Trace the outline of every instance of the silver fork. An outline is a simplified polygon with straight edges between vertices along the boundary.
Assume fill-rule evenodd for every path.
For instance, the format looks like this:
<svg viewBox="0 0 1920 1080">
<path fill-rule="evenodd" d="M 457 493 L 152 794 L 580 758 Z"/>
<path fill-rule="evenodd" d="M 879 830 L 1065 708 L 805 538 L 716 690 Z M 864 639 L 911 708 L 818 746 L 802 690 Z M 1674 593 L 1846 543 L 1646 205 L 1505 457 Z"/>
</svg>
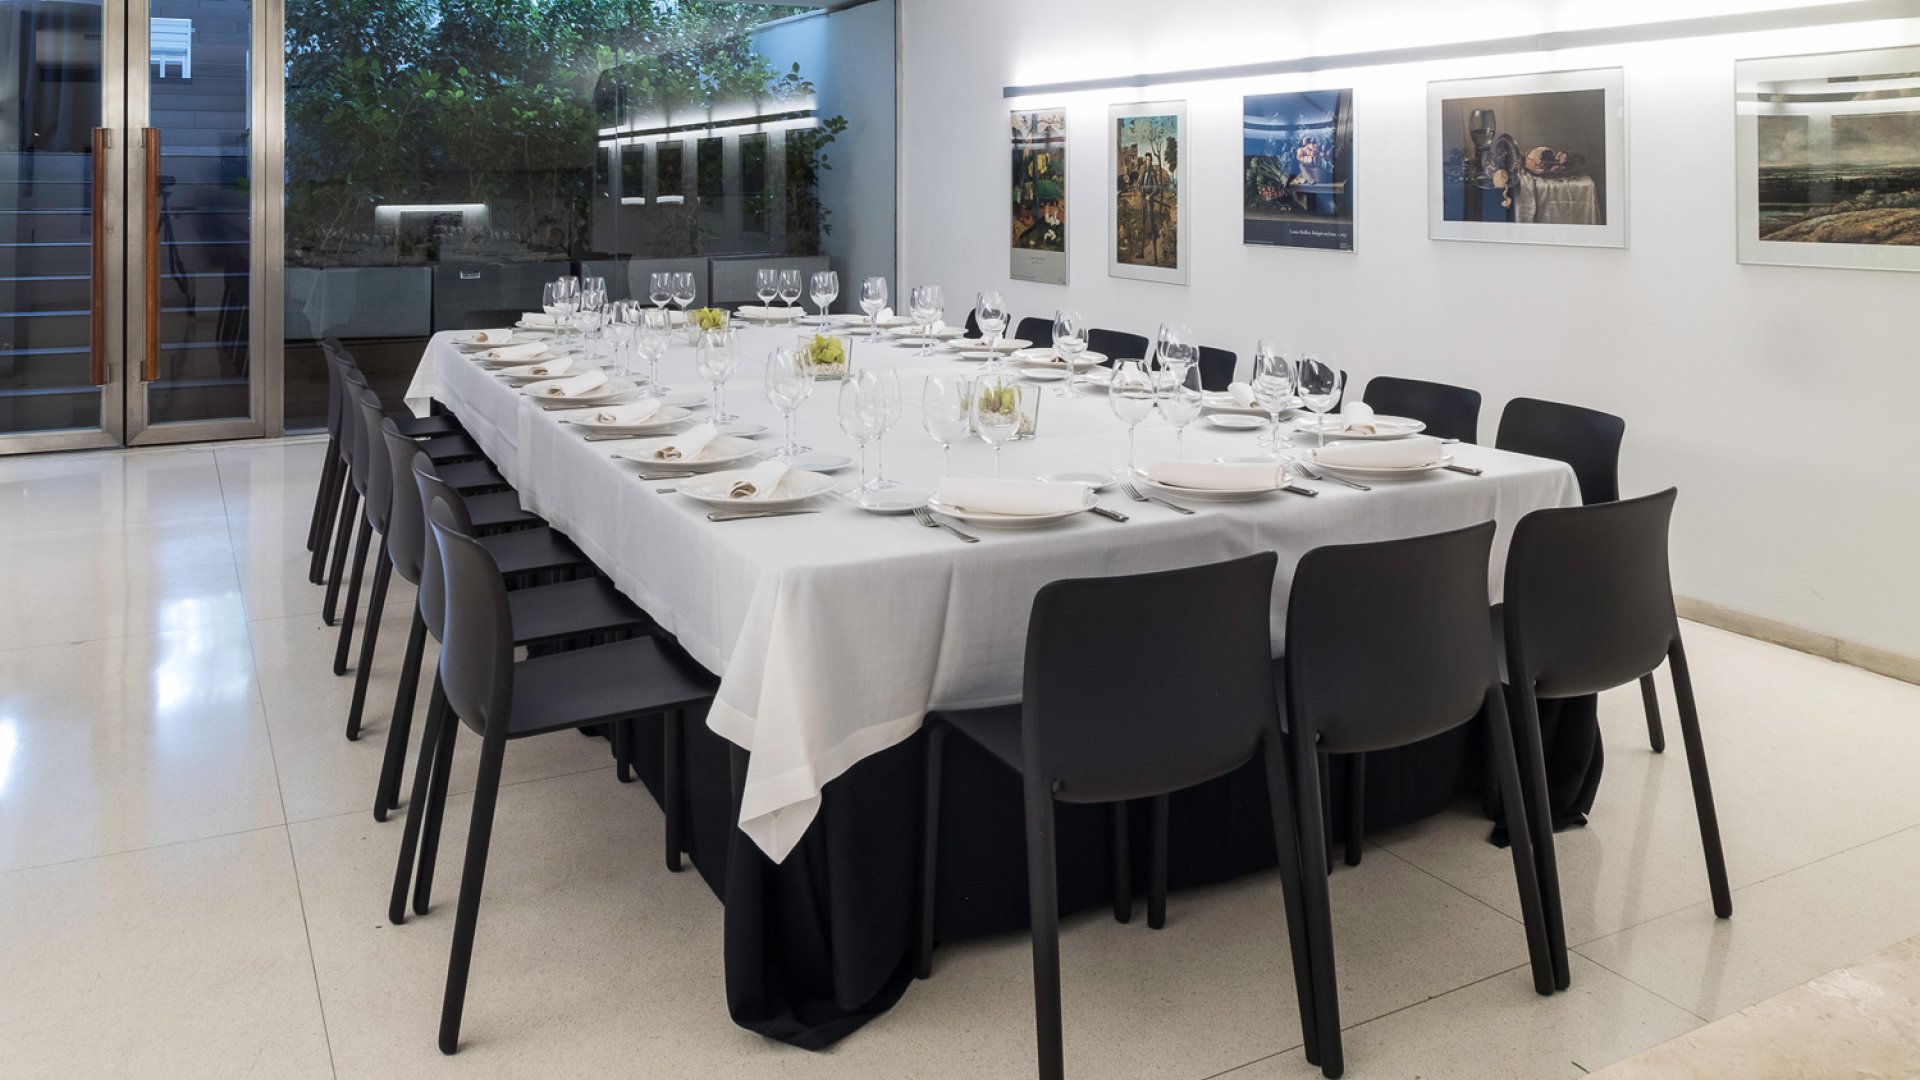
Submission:
<svg viewBox="0 0 1920 1080">
<path fill-rule="evenodd" d="M 1130 482 L 1122 482 L 1121 486 L 1124 492 L 1134 501 L 1148 503 L 1154 503 L 1175 511 L 1184 515 L 1194 515 L 1195 511 L 1187 507 L 1168 501 L 1157 496 L 1151 496 L 1144 494 Z"/>
<path fill-rule="evenodd" d="M 1358 491 L 1372 491 L 1371 487 L 1348 479 L 1332 473 L 1318 473 L 1311 470 L 1296 461 L 1292 467 L 1308 480 L 1337 482 Z"/>
<path fill-rule="evenodd" d="M 930 528 L 940 528 L 944 529 L 966 543 L 975 543 L 979 542 L 977 537 L 964 532 L 949 524 L 934 517 L 930 509 L 924 505 L 913 509 L 913 515 L 922 526 Z"/>
</svg>

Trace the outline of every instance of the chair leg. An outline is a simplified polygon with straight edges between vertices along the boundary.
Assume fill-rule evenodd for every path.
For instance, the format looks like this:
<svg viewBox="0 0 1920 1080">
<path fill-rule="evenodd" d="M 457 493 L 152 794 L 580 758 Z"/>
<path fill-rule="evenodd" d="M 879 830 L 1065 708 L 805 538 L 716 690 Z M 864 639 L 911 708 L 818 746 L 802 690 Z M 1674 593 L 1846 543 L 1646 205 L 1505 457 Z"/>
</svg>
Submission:
<svg viewBox="0 0 1920 1080">
<path fill-rule="evenodd" d="M 1112 875 L 1114 920 L 1123 924 L 1130 923 L 1133 908 L 1132 881 L 1130 858 L 1130 833 L 1127 802 L 1118 802 L 1110 805 L 1110 862 Z"/>
<path fill-rule="evenodd" d="M 663 756 L 663 780 L 662 789 L 665 817 L 665 863 L 670 872 L 679 873 L 683 868 L 682 855 L 683 847 L 682 834 L 684 810 L 683 779 L 681 755 L 683 713 L 679 710 L 670 710 L 663 718 L 662 752 Z"/>
<path fill-rule="evenodd" d="M 358 506 L 358 496 L 350 484 L 342 483 L 343 493 L 331 555 L 330 569 L 327 576 L 322 619 L 327 626 L 336 625 L 339 593 L 352 539 L 352 528 Z"/>
<path fill-rule="evenodd" d="M 1289 778 L 1284 745 L 1278 732 L 1274 730 L 1263 739 L 1263 751 L 1271 819 L 1276 848 L 1305 1055 L 1310 1064 L 1320 1064 L 1319 1039 L 1315 1005 L 1315 984 L 1308 940 L 1308 929 L 1302 904 L 1301 872 L 1298 833 L 1293 810 L 1294 786 Z"/>
<path fill-rule="evenodd" d="M 616 760 L 616 778 L 619 783 L 628 784 L 633 781 L 631 747 L 634 722 L 632 718 L 625 718 L 612 723 L 612 735 L 613 747 Z"/>
<path fill-rule="evenodd" d="M 1541 727 L 1536 696 L 1530 684 L 1509 687 L 1512 702 L 1518 705 L 1510 712 L 1510 723 L 1525 803 L 1520 814 L 1507 810 L 1510 843 L 1516 819 L 1526 821 L 1535 860 L 1535 876 L 1540 890 L 1555 989 L 1567 989 L 1571 981 L 1564 926 L 1564 918 L 1553 837 L 1553 821 L 1543 755 Z"/>
<path fill-rule="evenodd" d="M 334 675 L 344 675 L 347 671 L 355 621 L 357 616 L 360 593 L 373 540 L 371 520 L 363 515 L 361 519 L 344 606 L 340 614 L 340 631 L 333 664 Z"/>
<path fill-rule="evenodd" d="M 916 977 L 923 979 L 930 977 L 935 928 L 935 908 L 944 742 L 947 736 L 947 725 L 937 722 L 927 726 L 924 766 L 923 839 L 921 858 L 919 915 L 916 938 Z"/>
<path fill-rule="evenodd" d="M 376 653 L 378 639 L 392 568 L 384 538 L 377 556 L 366 619 L 361 641 L 360 658 L 355 674 L 355 684 L 346 727 L 346 737 L 350 742 L 359 739 L 367 690 Z"/>
<path fill-rule="evenodd" d="M 316 488 L 314 504 L 311 514 L 305 550 L 312 553 L 318 547 L 324 527 L 323 520 L 326 504 L 326 497 L 333 478 L 335 466 L 338 460 L 337 441 L 330 436 L 323 461 L 323 470 Z"/>
<path fill-rule="evenodd" d="M 330 442 L 329 460 L 323 475 L 320 516 L 316 523 L 316 534 L 309 566 L 308 578 L 311 584 L 319 585 L 325 583 L 325 573 L 331 549 L 331 541 L 337 525 L 337 517 L 342 499 L 342 465 Z"/>
<path fill-rule="evenodd" d="M 1718 918 L 1730 918 L 1732 911 L 1731 895 L 1717 819 L 1690 675 L 1683 644 L 1677 633 L 1669 654 L 1683 741 L 1685 746 L 1715 913 Z"/>
<path fill-rule="evenodd" d="M 1639 679 L 1651 747 L 1653 752 L 1657 754 L 1665 752 L 1666 745 L 1654 675 L 1650 673 Z"/>
<path fill-rule="evenodd" d="M 1349 866 L 1359 866 L 1362 860 L 1365 819 L 1365 778 L 1366 756 L 1363 752 L 1347 755 L 1347 800 L 1344 851 L 1345 863 Z"/>
<path fill-rule="evenodd" d="M 1051 792 L 1038 778 L 1026 778 L 1025 806 L 1028 877 L 1039 1080 L 1064 1080 L 1064 1061 L 1058 931 L 1059 927 L 1055 854 L 1054 808 Z"/>
<path fill-rule="evenodd" d="M 436 677 L 419 748 L 418 759 L 403 829 L 402 842 L 390 895 L 389 920 L 396 927 L 406 921 L 409 887 L 415 870 L 420 838 L 429 800 L 428 794 L 441 728 L 447 721 L 447 706 L 440 682 Z"/>
<path fill-rule="evenodd" d="M 425 621 L 416 609 L 412 618 L 408 642 L 402 662 L 392 721 L 387 739 L 374 808 L 375 821 L 384 822 L 397 803 L 412 719 L 417 697 L 418 681 L 423 661 L 426 632 Z"/>
<path fill-rule="evenodd" d="M 425 915 L 429 909 L 440 834 L 444 816 L 446 792 L 460 720 L 446 701 L 441 690 L 443 716 L 435 749 L 419 856 L 417 864 L 412 907 L 416 914 Z"/>
<path fill-rule="evenodd" d="M 1150 929 L 1162 929 L 1166 921 L 1170 796 L 1163 794 L 1153 798 L 1151 807 L 1150 858 L 1148 904 L 1148 925 Z"/>
<path fill-rule="evenodd" d="M 1333 849 L 1330 765 L 1330 758 L 1327 753 L 1316 751 L 1321 819 L 1326 868 L 1330 874 L 1333 867 Z"/>
<path fill-rule="evenodd" d="M 1489 689 L 1483 708 L 1506 813 L 1511 852 L 1536 992 L 1545 997 L 1554 993 L 1559 975 L 1550 945 L 1542 898 L 1541 866 L 1558 874 L 1552 851 L 1545 852 L 1543 858 L 1533 850 L 1535 834 L 1516 755 L 1512 725 L 1499 687 Z M 1552 828 L 1549 820 L 1544 843 L 1552 844 Z"/>
<path fill-rule="evenodd" d="M 1299 813 L 1300 857 L 1303 907 L 1308 930 L 1308 944 L 1315 999 L 1314 1006 L 1323 1076 L 1337 1079 L 1345 1068 L 1340 1032 L 1337 982 L 1334 963 L 1328 875 L 1330 863 L 1327 823 L 1323 816 L 1326 796 L 1321 781 L 1326 758 L 1312 742 L 1296 742 L 1296 787 Z"/>
<path fill-rule="evenodd" d="M 457 1051 L 466 989 L 470 966 L 505 748 L 504 733 L 490 732 L 483 742 L 467 848 L 459 897 L 438 1041 L 441 1052 L 451 1055 Z"/>
</svg>

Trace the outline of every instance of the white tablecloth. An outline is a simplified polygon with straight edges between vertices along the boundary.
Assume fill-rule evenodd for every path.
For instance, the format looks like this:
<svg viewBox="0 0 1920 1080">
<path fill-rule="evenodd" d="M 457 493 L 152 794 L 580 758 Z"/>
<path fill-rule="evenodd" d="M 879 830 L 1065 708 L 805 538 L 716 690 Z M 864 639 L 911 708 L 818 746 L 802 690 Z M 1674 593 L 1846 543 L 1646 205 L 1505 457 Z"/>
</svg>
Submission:
<svg viewBox="0 0 1920 1080">
<path fill-rule="evenodd" d="M 1252 503 L 1200 505 L 1190 518 L 1110 492 L 1102 502 L 1133 517 L 1123 524 L 1088 515 L 1037 532 L 971 529 L 982 541 L 971 546 L 903 517 L 876 517 L 838 500 L 816 515 L 718 524 L 705 520 L 706 507 L 637 479 L 635 467 L 610 457 L 620 443 L 596 442 L 460 354 L 443 333 L 431 341 L 408 397 L 416 405 L 435 398 L 451 408 L 532 509 L 570 536 L 621 589 L 655 616 L 697 660 L 723 678 L 709 727 L 750 753 L 739 827 L 776 862 L 790 853 L 816 815 L 825 785 L 857 762 L 911 736 L 929 709 L 974 707 L 1019 699 L 1026 623 L 1034 594 L 1051 579 L 1157 571 L 1274 549 L 1281 555 L 1270 632 L 1278 655 L 1293 565 L 1316 545 L 1398 538 L 1495 519 L 1500 525 L 1492 568 L 1497 600 L 1507 538 L 1518 519 L 1534 509 L 1578 504 L 1576 478 L 1564 464 L 1466 445 L 1452 447 L 1458 461 L 1486 470 L 1481 478 L 1446 471 L 1361 492 L 1323 483 L 1316 499 L 1280 493 Z M 1006 476 L 1124 465 L 1127 434 L 1100 392 L 1069 399 L 1048 388 L 1042 400 L 1038 439 L 1005 448 Z M 910 487 L 929 491 L 942 475 L 941 453 L 924 432 L 917 409 L 925 374 L 980 371 L 949 353 L 923 359 L 897 346 L 861 343 L 855 347 L 855 365 L 897 369 L 908 408 L 883 448 L 886 475 Z M 752 329 L 743 333 L 745 361 L 728 386 L 726 408 L 770 427 L 762 441 L 775 449 L 781 422 L 761 390 L 764 356 L 796 335 L 792 329 Z M 799 440 L 823 452 L 858 454 L 834 422 L 838 383 L 821 383 L 799 414 Z M 1195 460 L 1257 453 L 1254 432 L 1220 431 L 1199 421 L 1187 431 L 1185 452 Z M 1140 465 L 1174 456 L 1174 429 L 1156 416 L 1138 431 Z M 693 371 L 692 350 L 678 342 L 662 365 L 662 380 L 676 390 L 706 390 Z M 992 475 L 991 451 L 972 441 L 952 449 L 954 475 Z M 1114 677 L 1136 678 L 1151 658 L 1115 656 Z"/>
</svg>

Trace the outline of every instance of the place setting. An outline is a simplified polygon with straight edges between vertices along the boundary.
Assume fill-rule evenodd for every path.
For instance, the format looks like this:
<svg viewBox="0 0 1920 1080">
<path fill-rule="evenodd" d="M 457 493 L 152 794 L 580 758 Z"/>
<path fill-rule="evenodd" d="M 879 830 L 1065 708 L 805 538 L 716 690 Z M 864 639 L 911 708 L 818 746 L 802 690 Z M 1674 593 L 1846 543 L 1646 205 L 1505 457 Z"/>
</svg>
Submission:
<svg viewBox="0 0 1920 1080">
<path fill-rule="evenodd" d="M 627 401 L 640 391 L 639 385 L 630 378 L 610 376 L 605 370 L 594 368 L 560 378 L 535 382 L 521 387 L 520 392 L 541 402 L 542 408 L 551 411 L 573 410 Z"/>
<path fill-rule="evenodd" d="M 768 460 L 746 469 L 730 469 L 687 478 L 674 488 L 674 492 L 712 508 L 707 516 L 710 521 L 719 522 L 820 513 L 815 501 L 834 492 L 837 484 L 831 476 L 793 467 L 781 460 Z"/>
<path fill-rule="evenodd" d="M 642 479 L 663 479 L 665 473 L 684 474 L 713 472 L 743 462 L 760 452 L 760 446 L 750 439 L 721 434 L 717 423 L 709 421 L 672 436 L 633 441 L 612 452 L 612 458 L 639 465 Z"/>
</svg>

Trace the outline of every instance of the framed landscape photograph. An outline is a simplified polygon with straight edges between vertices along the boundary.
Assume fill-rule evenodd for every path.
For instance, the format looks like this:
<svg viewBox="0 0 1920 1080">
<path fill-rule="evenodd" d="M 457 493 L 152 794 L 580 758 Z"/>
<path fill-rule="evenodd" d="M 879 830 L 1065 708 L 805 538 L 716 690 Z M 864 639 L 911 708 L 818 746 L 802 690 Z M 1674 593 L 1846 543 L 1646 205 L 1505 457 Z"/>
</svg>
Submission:
<svg viewBox="0 0 1920 1080">
<path fill-rule="evenodd" d="M 1068 280 L 1067 229 L 1067 129 L 1064 109 L 1011 112 L 1011 278 L 1064 286 Z"/>
<path fill-rule="evenodd" d="M 1920 271 L 1920 47 L 1901 48 L 1744 60 L 1736 63 L 1737 107 L 1738 258 L 1744 263 Z"/>
<path fill-rule="evenodd" d="M 1627 242 L 1627 190 L 1624 73 L 1621 67 L 1429 83 L 1429 168 L 1430 236 L 1435 239 L 1588 246 L 1625 247 Z"/>
<path fill-rule="evenodd" d="M 1185 102 L 1158 102 L 1111 106 L 1110 189 L 1112 193 L 1109 268 L 1110 276 L 1184 285 L 1188 280 L 1189 241 L 1185 209 L 1184 141 L 1186 128 Z"/>
<path fill-rule="evenodd" d="M 1248 244 L 1350 251 L 1354 250 L 1352 165 L 1353 157 L 1352 90 L 1343 89 L 1246 96 L 1243 109 L 1243 241 Z"/>
</svg>

